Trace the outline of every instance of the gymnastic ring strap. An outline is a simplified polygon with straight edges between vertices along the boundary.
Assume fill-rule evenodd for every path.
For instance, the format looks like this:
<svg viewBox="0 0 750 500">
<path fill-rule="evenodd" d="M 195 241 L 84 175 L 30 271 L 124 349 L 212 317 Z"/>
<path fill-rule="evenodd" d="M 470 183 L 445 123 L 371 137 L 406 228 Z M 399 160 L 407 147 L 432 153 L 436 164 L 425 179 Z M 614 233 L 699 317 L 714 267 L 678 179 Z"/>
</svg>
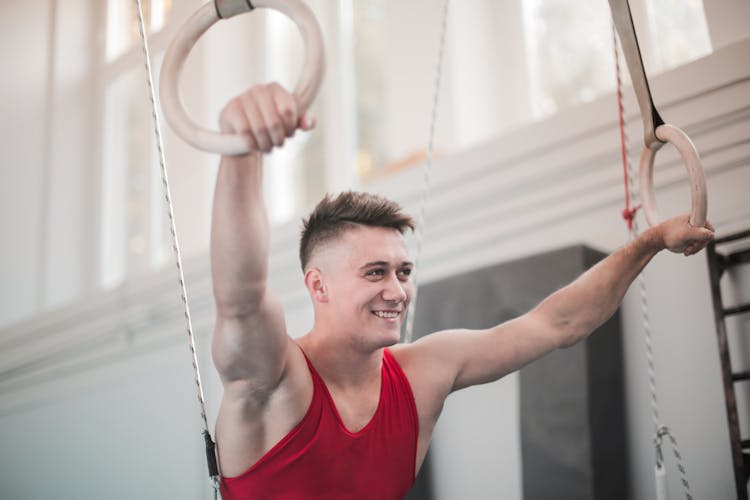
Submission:
<svg viewBox="0 0 750 500">
<path fill-rule="evenodd" d="M 656 127 L 656 136 L 663 143 L 655 143 L 652 147 L 644 146 L 640 160 L 640 197 L 647 221 L 651 227 L 658 225 L 660 220 L 656 205 L 653 186 L 653 171 L 655 154 L 665 141 L 673 144 L 682 157 L 689 178 L 691 198 L 690 224 L 697 227 L 702 227 L 706 224 L 707 205 L 706 183 L 698 153 L 690 138 L 680 128 L 666 124 Z"/>
<path fill-rule="evenodd" d="M 188 116 L 182 101 L 178 85 L 179 78 L 186 58 L 197 41 L 213 24 L 222 19 L 258 8 L 269 8 L 283 13 L 296 23 L 302 36 L 305 47 L 305 58 L 299 80 L 293 92 L 299 106 L 301 114 L 309 108 L 320 87 L 325 67 L 325 59 L 321 29 L 314 15 L 308 6 L 300 0 L 253 0 L 252 5 L 246 0 L 216 0 L 216 4 L 212 3 L 206 4 L 194 13 L 179 30 L 167 50 L 163 61 L 159 90 L 162 108 L 167 121 L 173 129 L 184 141 L 201 150 L 226 155 L 242 155 L 251 151 L 249 137 L 243 134 L 227 134 L 205 129 L 198 125 Z"/>
</svg>

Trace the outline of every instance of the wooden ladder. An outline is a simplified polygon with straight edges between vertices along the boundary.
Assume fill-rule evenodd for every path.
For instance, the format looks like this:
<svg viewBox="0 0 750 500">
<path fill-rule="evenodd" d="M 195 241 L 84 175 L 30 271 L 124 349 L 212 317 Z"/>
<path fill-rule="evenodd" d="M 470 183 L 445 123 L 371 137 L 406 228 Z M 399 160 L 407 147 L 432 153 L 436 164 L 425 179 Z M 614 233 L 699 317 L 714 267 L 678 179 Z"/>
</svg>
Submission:
<svg viewBox="0 0 750 500">
<path fill-rule="evenodd" d="M 740 304 L 730 307 L 724 307 L 721 290 L 720 281 L 725 271 L 750 262 L 750 229 L 737 233 L 718 238 L 707 247 L 707 253 L 717 337 L 726 405 L 737 496 L 737 500 L 748 500 L 747 484 L 750 473 L 750 439 L 743 439 L 740 427 L 734 385 L 739 382 L 750 381 L 750 371 L 734 371 L 731 365 L 730 348 L 727 336 L 725 317 L 743 314 L 750 312 L 750 303 Z M 717 251 L 717 247 L 725 246 L 729 243 L 734 243 L 732 251 L 724 252 Z M 733 249 L 742 245 L 742 240 L 747 240 L 744 248 L 739 250 Z"/>
</svg>

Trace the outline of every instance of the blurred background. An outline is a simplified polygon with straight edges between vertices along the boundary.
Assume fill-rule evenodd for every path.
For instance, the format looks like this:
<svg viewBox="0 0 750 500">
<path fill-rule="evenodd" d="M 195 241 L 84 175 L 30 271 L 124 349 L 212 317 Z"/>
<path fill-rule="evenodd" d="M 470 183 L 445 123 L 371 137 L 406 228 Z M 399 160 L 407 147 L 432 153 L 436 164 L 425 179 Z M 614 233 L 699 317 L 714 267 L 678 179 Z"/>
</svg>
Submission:
<svg viewBox="0 0 750 500">
<path fill-rule="evenodd" d="M 0 497 L 4 499 L 205 498 L 208 494 L 199 416 L 156 154 L 134 2 L 130 0 L 3 0 L 0 4 L 2 182 L 0 186 L 0 286 Z M 437 118 L 435 156 L 419 282 L 426 283 L 573 244 L 584 244 L 608 253 L 628 240 L 622 217 L 623 193 L 611 18 L 606 0 L 463 0 L 450 5 Z M 313 323 L 296 257 L 300 220 L 324 193 L 351 188 L 386 194 L 418 214 L 435 84 L 443 2 L 422 0 L 309 0 L 323 30 L 328 66 L 321 91 L 313 107 L 319 125 L 267 157 L 264 187 L 272 225 L 271 284 L 284 301 L 290 335 L 302 335 Z M 750 227 L 750 4 L 745 0 L 630 0 L 655 103 L 666 121 L 686 130 L 701 153 L 708 185 L 709 215 L 720 236 Z M 731 499 L 736 493 L 706 257 L 666 255 L 659 255 L 646 270 L 662 416 L 680 439 L 695 498 Z M 434 438 L 431 464 L 434 499 L 522 498 L 517 375 L 451 396 Z M 294 24 L 278 13 L 260 10 L 217 24 L 198 42 L 185 67 L 181 91 L 194 120 L 213 128 L 225 101 L 255 83 L 277 80 L 293 88 L 304 50 Z M 208 353 L 213 314 L 208 259 L 209 223 L 217 156 L 196 151 L 174 136 L 164 122 L 166 156 L 211 423 L 222 393 Z M 629 494 L 633 499 L 654 499 L 650 413 L 639 296 L 634 286 L 623 305 L 622 317 Z M 166 47 L 187 18 L 202 4 L 196 0 L 143 0 L 156 77 Z M 657 158 L 656 195 L 663 215 L 677 214 L 689 208 L 688 182 L 676 151 L 666 146 Z M 631 161 L 637 164 L 642 138 L 640 115 L 626 74 L 624 103 Z M 737 370 L 747 369 L 741 332 L 748 329 L 747 318 L 729 324 Z M 722 284 L 727 300 L 748 300 L 748 276 L 739 272 Z M 737 396 L 741 422 L 747 422 L 748 396 L 740 386 Z M 670 487 L 678 498 L 678 474 L 671 472 Z"/>
</svg>

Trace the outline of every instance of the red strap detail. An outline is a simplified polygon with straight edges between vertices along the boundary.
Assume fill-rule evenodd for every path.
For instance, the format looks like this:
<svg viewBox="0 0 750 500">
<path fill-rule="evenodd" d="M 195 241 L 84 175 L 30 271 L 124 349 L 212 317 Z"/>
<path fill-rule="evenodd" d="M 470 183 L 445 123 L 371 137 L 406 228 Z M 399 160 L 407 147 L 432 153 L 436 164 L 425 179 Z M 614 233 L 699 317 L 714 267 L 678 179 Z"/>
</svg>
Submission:
<svg viewBox="0 0 750 500">
<path fill-rule="evenodd" d="M 628 173 L 628 162 L 627 141 L 625 129 L 622 89 L 621 73 L 619 61 L 619 54 L 617 48 L 617 42 L 615 28 L 613 23 L 613 35 L 614 53 L 617 84 L 617 99 L 621 149 L 621 158 L 623 170 L 623 174 L 625 195 L 625 207 L 622 211 L 622 217 L 626 222 L 628 230 L 632 230 L 634 219 L 637 211 L 641 206 L 640 204 L 632 208 L 630 206 L 630 195 Z"/>
<path fill-rule="evenodd" d="M 633 221 L 637 212 L 641 208 L 640 204 L 632 208 L 625 207 L 622 211 L 622 216 L 626 223 L 629 230 L 632 229 Z"/>
</svg>

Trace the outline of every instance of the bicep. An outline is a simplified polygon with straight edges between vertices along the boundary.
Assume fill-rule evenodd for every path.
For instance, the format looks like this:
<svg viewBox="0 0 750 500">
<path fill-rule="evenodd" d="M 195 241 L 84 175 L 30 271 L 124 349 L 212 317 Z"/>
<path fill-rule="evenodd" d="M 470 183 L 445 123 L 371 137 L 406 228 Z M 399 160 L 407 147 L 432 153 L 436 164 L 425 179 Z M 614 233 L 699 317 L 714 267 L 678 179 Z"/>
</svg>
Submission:
<svg viewBox="0 0 750 500">
<path fill-rule="evenodd" d="M 420 340 L 445 372 L 445 376 L 452 378 L 451 392 L 470 386 L 495 381 L 553 350 L 559 346 L 559 338 L 550 324 L 536 310 L 486 330 L 449 330 L 435 333 Z"/>
<path fill-rule="evenodd" d="M 224 315 L 218 312 L 212 343 L 212 357 L 225 387 L 232 383 L 240 381 L 250 382 L 258 388 L 271 390 L 281 381 L 291 339 L 287 335 L 282 306 L 278 298 L 268 290 L 253 311 L 242 315 Z"/>
</svg>

